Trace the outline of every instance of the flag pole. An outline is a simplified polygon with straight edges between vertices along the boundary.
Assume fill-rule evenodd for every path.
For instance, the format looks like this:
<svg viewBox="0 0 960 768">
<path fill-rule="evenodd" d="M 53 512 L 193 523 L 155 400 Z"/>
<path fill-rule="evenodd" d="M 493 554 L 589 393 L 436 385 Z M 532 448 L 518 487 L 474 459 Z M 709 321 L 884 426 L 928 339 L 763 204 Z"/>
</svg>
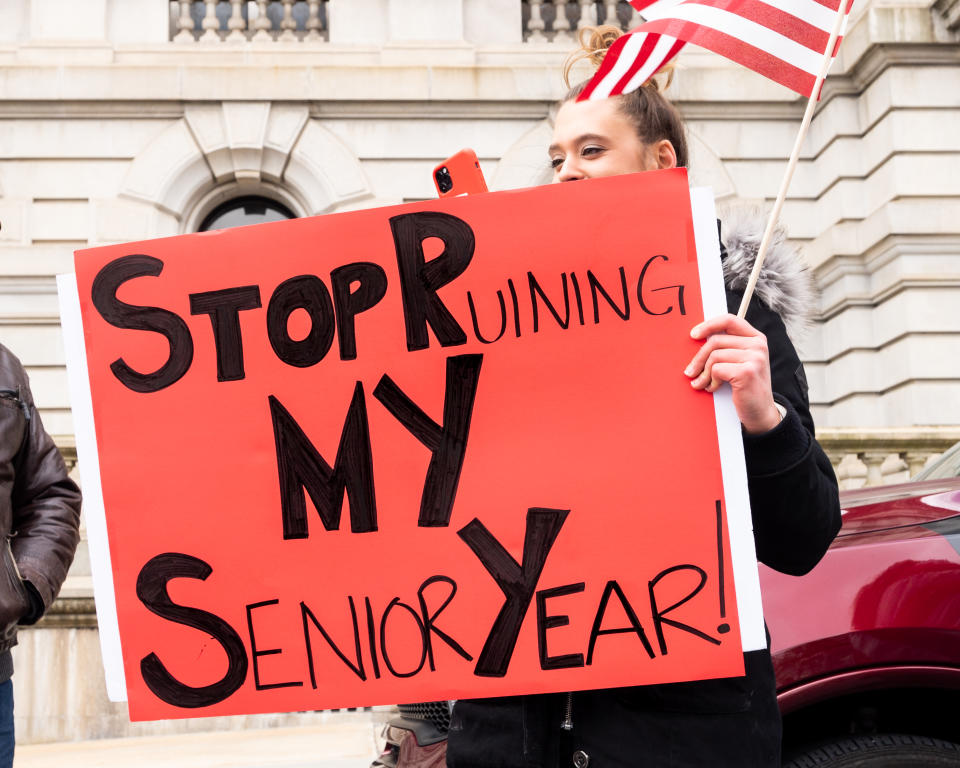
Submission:
<svg viewBox="0 0 960 768">
<path fill-rule="evenodd" d="M 827 44 L 820 70 L 813 87 L 778 195 L 770 215 L 759 246 L 755 262 L 738 311 L 737 318 L 744 318 L 758 279 L 775 226 L 779 218 L 791 180 L 797 164 L 802 144 L 808 130 L 824 79 L 830 66 L 838 37 L 842 28 L 848 5 L 853 0 L 840 0 L 835 23 Z"/>
</svg>

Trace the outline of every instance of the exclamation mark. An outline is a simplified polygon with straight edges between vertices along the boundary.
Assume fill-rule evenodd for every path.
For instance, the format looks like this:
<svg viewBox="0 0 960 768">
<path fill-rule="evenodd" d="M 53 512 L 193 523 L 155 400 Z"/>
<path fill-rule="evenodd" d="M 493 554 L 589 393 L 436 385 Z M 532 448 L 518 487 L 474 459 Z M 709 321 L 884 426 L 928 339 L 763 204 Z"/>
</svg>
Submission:
<svg viewBox="0 0 960 768">
<path fill-rule="evenodd" d="M 718 585 L 720 618 L 724 620 L 726 616 L 725 593 L 725 585 L 724 581 L 725 575 L 723 545 L 723 522 L 721 500 L 717 499 L 716 504 L 717 557 L 718 563 Z M 731 630 L 728 623 L 724 622 L 718 626 L 717 631 L 722 634 L 727 633 Z"/>
</svg>

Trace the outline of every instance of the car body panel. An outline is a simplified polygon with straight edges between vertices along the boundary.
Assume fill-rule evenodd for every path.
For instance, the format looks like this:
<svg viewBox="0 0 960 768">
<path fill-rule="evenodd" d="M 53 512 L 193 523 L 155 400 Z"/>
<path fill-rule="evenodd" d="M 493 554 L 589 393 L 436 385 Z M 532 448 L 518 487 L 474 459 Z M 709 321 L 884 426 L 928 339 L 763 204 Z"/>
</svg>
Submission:
<svg viewBox="0 0 960 768">
<path fill-rule="evenodd" d="M 782 714 L 786 715 L 827 700 L 861 692 L 909 688 L 947 688 L 960 691 L 960 668 L 941 666 L 906 666 L 892 665 L 853 670 L 824 677 L 799 684 L 778 692 L 778 701 Z"/>
<path fill-rule="evenodd" d="M 843 675 L 851 671 L 904 667 L 960 668 L 960 480 L 954 479 L 843 493 L 840 500 L 845 510 L 843 528 L 821 563 L 803 578 L 790 577 L 761 566 L 761 582 L 767 623 L 771 634 L 774 665 L 781 694 L 822 677 Z M 797 698 L 786 696 L 782 703 L 788 704 Z"/>
<path fill-rule="evenodd" d="M 955 516 L 960 512 L 960 480 L 955 478 L 948 480 L 938 480 L 919 483 L 909 483 L 841 492 L 841 506 L 843 510 L 843 526 L 837 538 L 842 539 L 862 533 L 916 525 L 921 525 Z"/>
</svg>

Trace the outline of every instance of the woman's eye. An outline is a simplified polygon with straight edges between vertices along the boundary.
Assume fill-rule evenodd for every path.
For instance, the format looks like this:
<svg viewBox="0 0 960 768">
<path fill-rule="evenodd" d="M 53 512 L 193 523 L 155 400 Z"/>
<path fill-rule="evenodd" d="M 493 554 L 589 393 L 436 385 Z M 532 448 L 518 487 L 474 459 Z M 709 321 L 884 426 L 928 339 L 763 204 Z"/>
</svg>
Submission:
<svg viewBox="0 0 960 768">
<path fill-rule="evenodd" d="M 585 156 L 589 155 L 593 155 L 604 151 L 603 148 L 596 146 L 588 146 L 583 148 L 581 154 Z"/>
<path fill-rule="evenodd" d="M 560 167 L 563 162 L 563 158 L 558 157 L 550 159 L 550 166 L 552 169 L 556 169 Z"/>
</svg>

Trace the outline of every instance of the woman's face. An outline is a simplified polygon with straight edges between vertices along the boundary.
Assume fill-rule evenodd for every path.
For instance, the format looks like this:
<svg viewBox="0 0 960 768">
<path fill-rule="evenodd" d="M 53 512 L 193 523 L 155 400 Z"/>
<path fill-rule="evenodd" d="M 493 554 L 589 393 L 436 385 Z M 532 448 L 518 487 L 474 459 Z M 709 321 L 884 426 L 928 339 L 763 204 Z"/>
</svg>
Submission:
<svg viewBox="0 0 960 768">
<path fill-rule="evenodd" d="M 671 143 L 666 138 L 648 146 L 639 137 L 629 118 L 622 112 L 615 97 L 601 100 L 578 102 L 572 100 L 563 103 L 558 111 L 555 122 L 552 142 L 548 150 L 555 182 L 601 177 L 664 168 L 676 167 L 676 156 Z"/>
</svg>

